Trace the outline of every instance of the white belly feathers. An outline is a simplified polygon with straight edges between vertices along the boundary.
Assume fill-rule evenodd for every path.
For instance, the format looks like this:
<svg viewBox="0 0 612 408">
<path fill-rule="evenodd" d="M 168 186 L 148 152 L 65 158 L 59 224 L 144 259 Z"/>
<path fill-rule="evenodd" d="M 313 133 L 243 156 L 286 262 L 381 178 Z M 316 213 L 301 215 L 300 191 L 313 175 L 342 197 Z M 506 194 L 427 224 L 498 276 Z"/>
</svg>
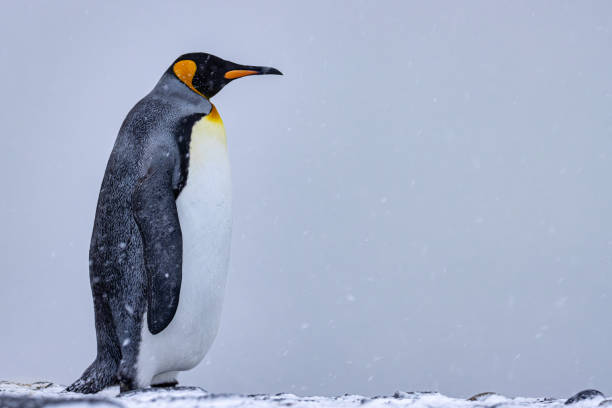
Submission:
<svg viewBox="0 0 612 408">
<path fill-rule="evenodd" d="M 183 240 L 182 280 L 177 311 L 171 323 L 160 334 L 152 335 L 147 327 L 146 313 L 143 319 L 142 336 L 137 368 L 139 386 L 147 386 L 153 383 L 170 381 L 176 376 L 176 372 L 191 369 L 202 360 L 212 344 L 218 330 L 228 267 L 231 235 L 231 181 L 224 126 L 213 104 L 212 112 L 194 124 L 191 137 L 188 177 L 186 184 L 176 201 Z"/>
</svg>

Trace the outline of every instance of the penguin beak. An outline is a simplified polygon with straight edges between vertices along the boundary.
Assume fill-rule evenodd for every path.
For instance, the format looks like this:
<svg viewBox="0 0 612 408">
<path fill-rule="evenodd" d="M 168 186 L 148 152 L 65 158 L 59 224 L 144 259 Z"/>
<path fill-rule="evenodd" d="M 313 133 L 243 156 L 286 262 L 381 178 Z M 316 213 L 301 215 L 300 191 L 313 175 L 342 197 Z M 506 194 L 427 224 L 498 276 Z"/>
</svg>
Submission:
<svg viewBox="0 0 612 408">
<path fill-rule="evenodd" d="M 247 66 L 241 66 L 240 69 L 235 69 L 225 72 L 224 77 L 226 79 L 231 80 L 251 75 L 265 75 L 269 74 L 278 75 L 283 75 L 280 71 L 274 68 L 269 67 Z"/>
</svg>

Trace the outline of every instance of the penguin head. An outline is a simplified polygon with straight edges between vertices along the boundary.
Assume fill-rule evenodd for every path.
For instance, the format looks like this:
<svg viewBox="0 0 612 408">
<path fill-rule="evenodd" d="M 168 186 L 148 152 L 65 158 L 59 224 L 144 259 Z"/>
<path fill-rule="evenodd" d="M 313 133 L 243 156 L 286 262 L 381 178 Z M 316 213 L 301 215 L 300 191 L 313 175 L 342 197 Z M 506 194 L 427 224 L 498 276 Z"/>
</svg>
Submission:
<svg viewBox="0 0 612 408">
<path fill-rule="evenodd" d="M 250 66 L 237 64 L 206 53 L 188 53 L 177 58 L 168 71 L 172 72 L 176 77 L 193 91 L 206 98 L 211 98 L 216 94 L 227 84 L 233 80 L 244 76 L 269 74 L 282 75 L 280 71 L 274 68 L 258 66 Z"/>
</svg>

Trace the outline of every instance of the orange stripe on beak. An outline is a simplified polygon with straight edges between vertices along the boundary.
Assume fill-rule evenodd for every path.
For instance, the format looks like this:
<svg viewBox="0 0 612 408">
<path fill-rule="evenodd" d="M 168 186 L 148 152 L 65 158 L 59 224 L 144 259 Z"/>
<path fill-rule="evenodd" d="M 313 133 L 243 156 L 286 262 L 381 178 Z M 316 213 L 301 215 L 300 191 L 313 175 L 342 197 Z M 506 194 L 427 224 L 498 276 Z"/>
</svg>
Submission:
<svg viewBox="0 0 612 408">
<path fill-rule="evenodd" d="M 230 70 L 225 73 L 224 76 L 227 79 L 234 79 L 250 75 L 256 74 L 260 73 L 258 71 L 250 70 Z"/>
</svg>

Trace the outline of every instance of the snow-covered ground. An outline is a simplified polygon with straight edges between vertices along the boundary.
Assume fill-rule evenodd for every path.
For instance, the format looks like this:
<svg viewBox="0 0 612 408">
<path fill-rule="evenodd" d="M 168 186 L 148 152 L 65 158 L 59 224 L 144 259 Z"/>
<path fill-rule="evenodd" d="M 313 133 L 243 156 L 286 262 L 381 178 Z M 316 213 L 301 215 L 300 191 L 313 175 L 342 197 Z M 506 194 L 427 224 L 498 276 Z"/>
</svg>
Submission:
<svg viewBox="0 0 612 408">
<path fill-rule="evenodd" d="M 0 381 L 0 408 L 40 408 L 44 407 L 61 408 L 97 407 L 102 408 L 190 408 L 200 407 L 223 408 L 241 407 L 274 408 L 278 407 L 309 408 L 319 407 L 344 408 L 362 406 L 366 408 L 375 408 L 384 407 L 395 408 L 402 407 L 427 408 L 444 407 L 449 408 L 494 407 L 499 408 L 522 407 L 541 407 L 554 408 L 568 405 L 576 408 L 605 406 L 612 407 L 612 400 L 606 400 L 604 396 L 591 391 L 580 395 L 593 398 L 573 400 L 545 398 L 510 398 L 495 394 L 487 393 L 473 397 L 469 400 L 447 397 L 438 393 L 398 392 L 391 396 L 366 397 L 358 395 L 347 395 L 336 397 L 300 397 L 292 394 L 258 395 L 215 394 L 196 387 L 180 387 L 173 389 L 146 389 L 117 395 L 118 389 L 114 387 L 92 396 L 63 392 L 63 386 L 44 382 L 28 384 Z"/>
</svg>

